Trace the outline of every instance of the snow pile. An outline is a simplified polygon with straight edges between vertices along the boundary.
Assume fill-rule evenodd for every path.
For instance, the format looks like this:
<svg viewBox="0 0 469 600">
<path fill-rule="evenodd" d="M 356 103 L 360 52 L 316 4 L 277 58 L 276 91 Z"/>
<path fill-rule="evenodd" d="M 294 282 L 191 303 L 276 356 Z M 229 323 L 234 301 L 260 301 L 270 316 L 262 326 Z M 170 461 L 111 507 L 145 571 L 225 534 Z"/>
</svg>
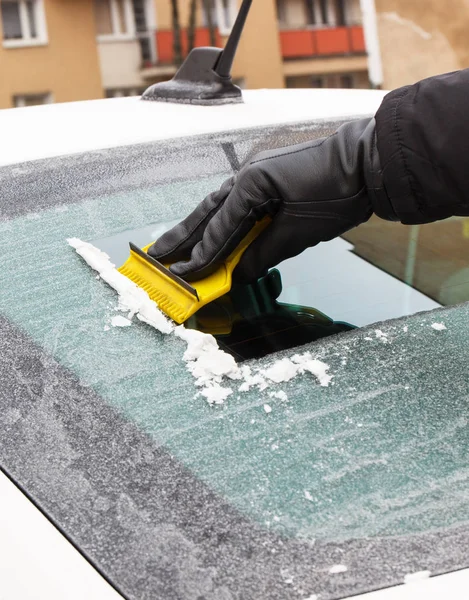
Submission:
<svg viewBox="0 0 469 600">
<path fill-rule="evenodd" d="M 257 384 L 261 391 L 267 387 L 270 383 L 268 382 L 279 383 L 288 382 L 299 374 L 309 372 L 317 378 L 321 386 L 327 386 L 333 377 L 327 373 L 329 366 L 325 363 L 317 359 L 313 358 L 310 352 L 306 352 L 302 354 L 296 354 L 291 357 L 279 359 L 275 361 L 268 367 L 257 371 L 254 375 L 250 372 L 245 384 L 240 387 L 240 392 Z"/>
<path fill-rule="evenodd" d="M 284 358 L 276 361 L 269 367 L 260 371 L 261 375 L 267 379 L 276 383 L 286 382 L 290 380 L 296 376 L 298 370 L 296 365 L 288 358 Z"/>
<path fill-rule="evenodd" d="M 227 397 L 233 393 L 232 389 L 230 388 L 223 387 L 218 384 L 212 384 L 214 385 L 209 385 L 201 390 L 198 395 L 204 396 L 209 404 L 223 404 Z"/>
<path fill-rule="evenodd" d="M 270 397 L 278 399 L 284 402 L 286 402 L 288 401 L 288 397 L 286 393 L 282 390 L 278 391 L 273 391 L 269 392 L 269 395 Z"/>
<path fill-rule="evenodd" d="M 209 383 L 221 383 L 224 376 L 234 379 L 238 379 L 241 377 L 240 370 L 233 357 L 220 349 L 214 337 L 196 330 L 187 329 L 181 325 L 176 327 L 174 331 L 175 335 L 187 343 L 187 348 L 184 354 L 184 360 L 188 362 L 188 369 L 192 374 L 196 380 L 196 385 L 203 385 Z"/>
<path fill-rule="evenodd" d="M 290 359 L 297 364 L 298 369 L 298 373 L 302 374 L 308 372 L 315 376 L 318 380 L 321 386 L 327 387 L 332 379 L 332 375 L 328 374 L 329 365 L 317 359 L 313 358 L 310 352 L 307 352 L 301 355 L 297 354 Z"/>
<path fill-rule="evenodd" d="M 442 323 L 438 323 L 436 322 L 431 325 L 431 327 L 435 330 L 440 331 L 445 330 L 447 329 L 445 325 Z"/>
<path fill-rule="evenodd" d="M 187 364 L 187 368 L 194 378 L 196 385 L 202 388 L 199 393 L 211 404 L 222 404 L 234 391 L 229 387 L 223 387 L 222 383 L 227 379 L 240 381 L 239 391 L 244 392 L 256 386 L 261 392 L 271 385 L 289 381 L 300 374 L 309 373 L 316 377 L 321 386 L 328 386 L 332 378 L 327 372 L 329 367 L 326 363 L 314 358 L 310 352 L 276 360 L 266 368 L 254 369 L 246 365 L 238 366 L 233 357 L 221 350 L 213 336 L 195 330 L 187 329 L 183 325 L 176 326 L 159 310 L 157 305 L 146 292 L 117 270 L 107 254 L 92 245 L 77 238 L 69 238 L 68 242 L 91 268 L 98 272 L 98 276 L 119 293 L 117 310 L 127 313 L 127 317 L 117 316 L 112 318 L 111 325 L 115 327 L 126 327 L 131 325 L 134 316 L 153 327 L 164 334 L 173 334 L 185 342 L 187 347 L 183 357 Z M 285 402 L 288 398 L 284 391 L 270 392 L 271 397 Z M 264 409 L 267 414 L 272 410 L 268 404 L 264 404 Z"/>
<path fill-rule="evenodd" d="M 132 319 L 136 313 L 139 319 L 151 325 L 163 333 L 167 334 L 171 333 L 174 327 L 170 321 L 158 310 L 156 304 L 151 300 L 146 292 L 118 271 L 110 260 L 108 255 L 92 245 L 75 238 L 70 238 L 67 241 L 76 251 L 92 268 L 98 272 L 101 278 L 111 287 L 116 290 L 119 296 L 119 310 L 130 312 L 127 318 Z"/>
<path fill-rule="evenodd" d="M 111 320 L 111 325 L 114 327 L 126 327 L 131 325 L 131 321 L 128 319 L 120 315 L 116 315 L 118 316 L 114 316 Z"/>
<path fill-rule="evenodd" d="M 241 367 L 241 375 L 243 382 L 240 386 L 238 391 L 243 392 L 249 391 L 252 387 L 257 386 L 260 392 L 264 390 L 268 387 L 268 384 L 263 376 L 258 372 L 253 374 L 251 367 L 245 365 Z"/>
</svg>

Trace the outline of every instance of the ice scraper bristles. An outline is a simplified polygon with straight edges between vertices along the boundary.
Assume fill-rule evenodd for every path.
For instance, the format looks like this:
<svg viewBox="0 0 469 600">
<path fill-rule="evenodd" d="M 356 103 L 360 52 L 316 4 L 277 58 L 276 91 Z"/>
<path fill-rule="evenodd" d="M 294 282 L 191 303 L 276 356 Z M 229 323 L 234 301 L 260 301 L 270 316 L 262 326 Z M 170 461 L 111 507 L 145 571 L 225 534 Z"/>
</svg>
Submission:
<svg viewBox="0 0 469 600">
<path fill-rule="evenodd" d="M 271 221 L 270 217 L 266 217 L 257 223 L 227 259 L 210 275 L 202 279 L 189 283 L 171 272 L 168 265 L 163 264 L 148 255 L 147 251 L 151 244 L 141 249 L 130 242 L 130 255 L 126 262 L 117 270 L 144 290 L 165 314 L 178 323 L 183 323 L 202 307 L 229 292 L 232 282 L 232 274 L 242 255 L 246 249 Z"/>
</svg>

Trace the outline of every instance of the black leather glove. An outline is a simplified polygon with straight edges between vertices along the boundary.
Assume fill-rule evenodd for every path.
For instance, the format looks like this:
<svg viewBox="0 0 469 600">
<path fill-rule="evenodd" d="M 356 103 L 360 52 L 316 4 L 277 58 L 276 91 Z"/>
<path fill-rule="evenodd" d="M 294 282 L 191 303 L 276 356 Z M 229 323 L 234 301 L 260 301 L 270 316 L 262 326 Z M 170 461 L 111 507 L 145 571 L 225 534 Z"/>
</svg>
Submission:
<svg viewBox="0 0 469 600">
<path fill-rule="evenodd" d="M 331 240 L 370 218 L 373 211 L 372 203 L 377 202 L 376 190 L 379 186 L 380 166 L 376 147 L 374 119 L 364 119 L 342 125 L 332 136 L 310 142 L 261 153 L 253 157 L 236 176 L 224 182 L 219 191 L 212 193 L 182 222 L 166 233 L 151 246 L 147 253 L 163 262 L 172 263 L 171 271 L 189 281 L 206 276 L 229 255 L 257 221 L 269 214 L 274 220 L 247 249 L 234 273 L 234 281 L 244 283 L 252 281 L 265 274 L 267 269 L 323 241 Z"/>
</svg>

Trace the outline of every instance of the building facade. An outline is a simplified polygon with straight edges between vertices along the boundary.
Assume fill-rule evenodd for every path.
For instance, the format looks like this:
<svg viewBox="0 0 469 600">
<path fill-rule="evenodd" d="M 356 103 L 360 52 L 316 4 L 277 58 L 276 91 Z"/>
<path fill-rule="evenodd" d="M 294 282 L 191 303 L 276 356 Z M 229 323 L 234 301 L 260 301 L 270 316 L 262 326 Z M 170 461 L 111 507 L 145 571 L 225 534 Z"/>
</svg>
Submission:
<svg viewBox="0 0 469 600">
<path fill-rule="evenodd" d="M 391 89 L 437 73 L 463 68 L 469 65 L 469 46 L 465 40 L 469 10 L 466 0 L 350 0 L 254 0 L 239 47 L 233 70 L 233 79 L 244 88 L 310 87 L 382 87 Z M 174 53 L 173 0 L 0 0 L 0 108 L 51 102 L 60 102 L 139 94 L 150 84 L 171 77 L 177 69 Z M 233 23 L 241 0 L 176 0 L 179 13 L 180 43 L 183 58 L 190 45 L 224 45 Z"/>
<path fill-rule="evenodd" d="M 2 36 L 0 47 L 0 108 L 56 101 L 60 102 L 102 97 L 102 90 L 98 52 L 94 31 L 95 20 L 92 0 L 0 0 L 0 32 Z"/>
<path fill-rule="evenodd" d="M 152 83 L 169 78 L 175 73 L 174 41 L 172 0 L 0 0 L 0 108 L 138 94 Z M 370 78 L 360 0 L 254 0 L 233 68 L 233 79 L 242 86 L 249 88 L 309 87 L 370 87 Z M 183 56 L 187 51 L 192 30 L 195 45 L 224 45 L 237 13 L 239 0 L 196 0 L 194 28 L 189 28 L 191 0 L 178 0 L 181 45 Z"/>
</svg>

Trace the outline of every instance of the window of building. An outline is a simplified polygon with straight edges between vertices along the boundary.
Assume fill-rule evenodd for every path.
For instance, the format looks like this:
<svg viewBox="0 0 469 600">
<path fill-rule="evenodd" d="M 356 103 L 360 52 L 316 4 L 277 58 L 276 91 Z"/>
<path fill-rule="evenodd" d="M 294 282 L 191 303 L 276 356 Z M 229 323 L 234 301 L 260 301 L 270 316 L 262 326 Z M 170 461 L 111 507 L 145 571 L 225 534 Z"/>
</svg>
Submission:
<svg viewBox="0 0 469 600">
<path fill-rule="evenodd" d="M 234 0 L 216 0 L 215 3 L 218 15 L 217 18 L 218 26 L 221 34 L 227 34 L 230 32 L 236 18 L 237 13 L 236 6 Z"/>
<path fill-rule="evenodd" d="M 306 21 L 308 25 L 316 25 L 317 21 L 317 17 L 315 9 L 315 4 L 314 0 L 304 0 L 304 6 L 306 14 Z"/>
<path fill-rule="evenodd" d="M 138 40 L 140 46 L 142 62 L 146 63 L 155 61 L 155 52 L 153 38 L 154 27 L 151 26 L 153 19 L 149 0 L 94 0 L 96 28 L 99 41 L 134 40 Z"/>
<path fill-rule="evenodd" d="M 14 47 L 28 45 L 43 44 L 47 42 L 47 37 L 44 8 L 42 0 L 1 0 L 0 3 L 3 38 L 3 45 L 6 47 Z"/>
<path fill-rule="evenodd" d="M 53 102 L 52 94 L 48 93 L 42 93 L 38 94 L 14 95 L 13 102 L 14 106 L 18 108 L 21 107 L 26 107 L 38 105 L 48 104 Z"/>
<path fill-rule="evenodd" d="M 145 88 L 117 88 L 113 89 L 109 89 L 105 90 L 105 94 L 106 98 L 116 98 L 127 97 L 140 96 L 143 92 Z"/>
<path fill-rule="evenodd" d="M 145 0 L 134 0 L 132 1 L 135 23 L 135 27 L 137 32 L 143 33 L 148 31 L 147 16 L 146 5 Z"/>
<path fill-rule="evenodd" d="M 355 88 L 354 87 L 354 79 L 352 74 L 346 74 L 340 76 L 340 88 L 345 89 Z"/>
<path fill-rule="evenodd" d="M 122 36 L 133 37 L 136 31 L 134 17 L 132 9 L 132 4 L 130 0 L 94 0 L 97 32 L 99 36 L 103 36 L 122 37 Z"/>
<path fill-rule="evenodd" d="M 345 0 L 276 0 L 277 4 L 277 12 L 279 24 L 281 28 L 293 28 L 322 27 L 329 26 L 334 27 L 343 26 L 348 24 L 348 17 L 345 2 Z"/>
<path fill-rule="evenodd" d="M 285 83 L 287 88 L 340 88 L 344 89 L 357 88 L 364 88 L 369 87 L 366 73 L 356 72 L 358 73 L 331 74 L 311 75 L 291 76 L 286 78 Z"/>
<path fill-rule="evenodd" d="M 325 25 L 329 24 L 329 6 L 330 2 L 327 0 L 317 0 L 315 3 L 316 12 L 319 12 L 318 24 L 322 24 Z"/>
<path fill-rule="evenodd" d="M 220 34 L 225 35 L 229 34 L 236 18 L 237 14 L 236 4 L 235 0 L 212 0 L 208 3 L 204 3 L 204 9 L 202 12 L 202 25 L 206 28 L 209 24 L 209 20 L 207 17 L 207 4 L 210 8 L 210 19 L 213 26 L 219 29 Z"/>
</svg>

